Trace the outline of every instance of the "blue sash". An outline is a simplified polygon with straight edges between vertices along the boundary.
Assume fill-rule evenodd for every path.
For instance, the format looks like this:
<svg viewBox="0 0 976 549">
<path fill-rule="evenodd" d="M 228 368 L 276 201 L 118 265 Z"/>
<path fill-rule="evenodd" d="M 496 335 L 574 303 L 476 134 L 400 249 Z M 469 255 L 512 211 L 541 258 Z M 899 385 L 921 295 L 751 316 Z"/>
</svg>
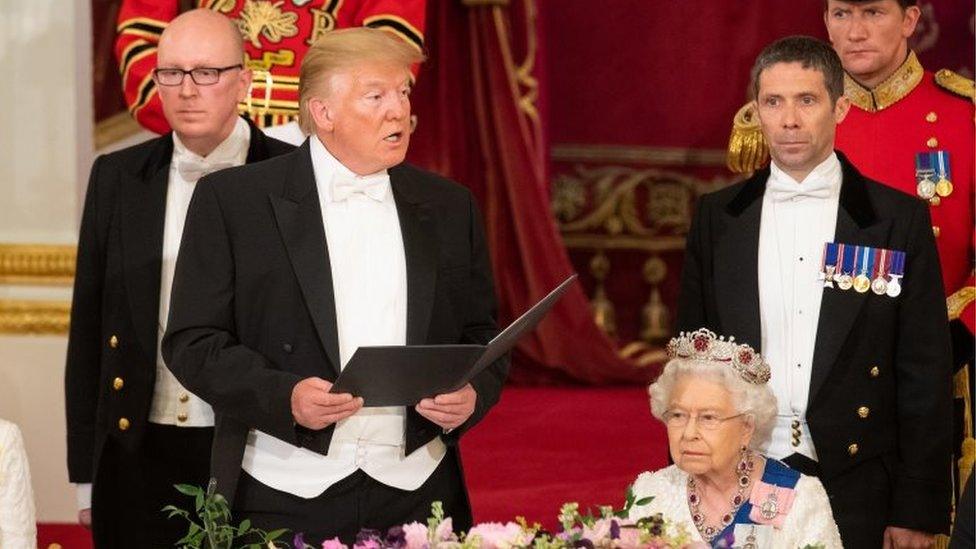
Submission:
<svg viewBox="0 0 976 549">
<path fill-rule="evenodd" d="M 767 458 L 763 475 L 760 481 L 779 487 L 790 489 L 795 489 L 797 483 L 800 478 L 801 474 L 778 460 Z M 756 524 L 750 517 L 753 506 L 748 499 L 737 512 L 732 523 L 727 526 L 721 533 L 712 540 L 712 548 L 731 548 L 735 545 L 734 532 L 736 525 L 751 525 Z"/>
</svg>

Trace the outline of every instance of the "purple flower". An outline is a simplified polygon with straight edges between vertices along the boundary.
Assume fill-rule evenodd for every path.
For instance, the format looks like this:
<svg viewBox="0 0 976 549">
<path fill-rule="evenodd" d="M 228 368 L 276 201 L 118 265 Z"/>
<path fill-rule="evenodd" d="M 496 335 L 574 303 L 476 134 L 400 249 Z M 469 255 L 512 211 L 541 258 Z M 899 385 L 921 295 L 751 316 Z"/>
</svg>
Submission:
<svg viewBox="0 0 976 549">
<path fill-rule="evenodd" d="M 616 540 L 620 538 L 620 524 L 615 520 L 611 520 L 610 529 L 610 539 Z"/>
<path fill-rule="evenodd" d="M 406 543 L 405 531 L 403 526 L 393 526 L 388 531 L 386 535 L 385 544 L 386 547 L 399 548 L 397 549 L 404 547 Z"/>
<path fill-rule="evenodd" d="M 296 533 L 293 539 L 292 546 L 296 549 L 304 549 L 306 546 L 303 535 L 304 534 L 300 532 Z"/>
</svg>

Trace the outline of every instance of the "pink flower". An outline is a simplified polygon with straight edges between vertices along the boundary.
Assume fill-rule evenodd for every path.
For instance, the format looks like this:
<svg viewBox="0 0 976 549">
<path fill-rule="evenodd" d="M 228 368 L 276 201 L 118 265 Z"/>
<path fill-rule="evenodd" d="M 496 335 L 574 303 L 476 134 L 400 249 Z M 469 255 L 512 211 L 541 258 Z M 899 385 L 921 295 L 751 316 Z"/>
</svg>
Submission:
<svg viewBox="0 0 976 549">
<path fill-rule="evenodd" d="M 611 519 L 601 518 L 596 520 L 592 526 L 584 526 L 582 530 L 582 537 L 587 539 L 597 544 L 601 540 L 610 538 L 611 530 Z"/>
<path fill-rule="evenodd" d="M 640 529 L 633 527 L 632 523 L 626 525 L 622 524 L 620 530 L 620 536 L 615 546 L 624 549 L 634 549 L 642 546 L 640 538 Z"/>
<path fill-rule="evenodd" d="M 711 546 L 707 543 L 703 541 L 695 541 L 685 545 L 683 549 L 711 549 Z"/>
<path fill-rule="evenodd" d="M 439 524 L 435 530 L 435 535 L 434 537 L 436 541 L 452 541 L 456 539 L 453 530 L 452 517 L 447 517 Z"/>
<path fill-rule="evenodd" d="M 409 549 L 425 549 L 429 544 L 427 526 L 418 522 L 414 522 L 402 525 L 405 536 L 406 547 Z"/>
<path fill-rule="evenodd" d="M 504 524 L 498 523 L 484 523 L 474 526 L 468 533 L 468 540 L 476 536 L 480 539 L 480 549 L 508 549 L 514 546 L 527 545 L 530 540 L 517 523 L 509 522 Z"/>
<path fill-rule="evenodd" d="M 338 537 L 334 537 L 334 538 L 326 540 L 322 543 L 322 549 L 348 549 L 348 547 L 340 541 Z"/>
</svg>

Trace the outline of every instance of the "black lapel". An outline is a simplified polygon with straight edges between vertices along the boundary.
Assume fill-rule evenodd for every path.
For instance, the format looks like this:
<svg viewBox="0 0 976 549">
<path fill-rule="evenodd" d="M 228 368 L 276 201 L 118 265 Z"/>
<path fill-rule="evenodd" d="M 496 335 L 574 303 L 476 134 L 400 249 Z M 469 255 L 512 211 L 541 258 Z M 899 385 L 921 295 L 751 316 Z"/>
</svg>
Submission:
<svg viewBox="0 0 976 549">
<path fill-rule="evenodd" d="M 811 376 L 809 398 L 811 405 L 836 361 L 858 316 L 871 293 L 870 291 L 862 294 L 855 291 L 825 288 L 822 297 Z M 843 176 L 834 242 L 873 247 L 886 247 L 891 225 L 891 219 L 878 219 L 868 192 L 867 181 L 839 151 L 838 156 L 842 164 Z"/>
<path fill-rule="evenodd" d="M 322 216 L 310 154 L 309 143 L 307 139 L 302 146 L 290 154 L 295 156 L 290 173 L 286 174 L 282 195 L 273 194 L 269 195 L 278 227 L 318 336 L 332 365 L 333 380 L 340 370 L 340 364 L 334 294 L 330 263 Z"/>
<path fill-rule="evenodd" d="M 408 172 L 402 168 L 392 168 L 389 172 L 400 224 L 406 261 L 407 283 L 407 323 L 406 344 L 411 345 L 420 345 L 426 343 L 433 305 L 438 261 L 436 238 L 436 227 L 429 207 L 415 191 L 415 183 Z"/>
<path fill-rule="evenodd" d="M 156 145 L 142 168 L 133 173 L 130 180 L 122 183 L 120 191 L 122 260 L 126 293 L 128 297 L 135 332 L 147 359 L 155 365 L 159 322 L 159 302 L 161 267 L 161 259 L 169 169 L 173 148 L 172 134 L 158 138 Z"/>
<path fill-rule="evenodd" d="M 715 244 L 714 259 L 714 282 L 719 320 L 717 330 L 734 334 L 737 340 L 750 344 L 754 348 L 761 351 L 761 322 L 758 285 L 758 252 L 763 196 L 769 173 L 768 168 L 758 172 L 745 182 L 739 192 L 727 205 L 721 219 L 725 226 L 719 229 L 722 233 Z"/>
</svg>

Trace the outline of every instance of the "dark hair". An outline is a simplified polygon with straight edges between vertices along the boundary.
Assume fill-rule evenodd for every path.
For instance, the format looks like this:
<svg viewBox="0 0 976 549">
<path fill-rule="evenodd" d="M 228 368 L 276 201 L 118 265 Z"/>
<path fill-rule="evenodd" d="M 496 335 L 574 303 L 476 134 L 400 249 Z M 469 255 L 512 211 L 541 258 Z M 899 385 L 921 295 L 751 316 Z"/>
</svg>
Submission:
<svg viewBox="0 0 976 549">
<path fill-rule="evenodd" d="M 775 64 L 784 63 L 800 63 L 803 68 L 817 70 L 823 74 L 825 84 L 833 104 L 844 94 L 844 71 L 839 57 L 830 45 L 813 37 L 798 35 L 782 38 L 766 46 L 758 56 L 751 70 L 751 97 L 757 100 L 759 92 L 759 78 L 762 72 Z"/>
<path fill-rule="evenodd" d="M 896 0 L 902 10 L 904 10 L 908 7 L 917 5 L 917 0 Z M 839 0 L 848 3 L 853 3 L 855 4 L 871 2 L 877 0 Z M 824 10 L 828 9 L 828 0 L 824 0 Z"/>
</svg>

